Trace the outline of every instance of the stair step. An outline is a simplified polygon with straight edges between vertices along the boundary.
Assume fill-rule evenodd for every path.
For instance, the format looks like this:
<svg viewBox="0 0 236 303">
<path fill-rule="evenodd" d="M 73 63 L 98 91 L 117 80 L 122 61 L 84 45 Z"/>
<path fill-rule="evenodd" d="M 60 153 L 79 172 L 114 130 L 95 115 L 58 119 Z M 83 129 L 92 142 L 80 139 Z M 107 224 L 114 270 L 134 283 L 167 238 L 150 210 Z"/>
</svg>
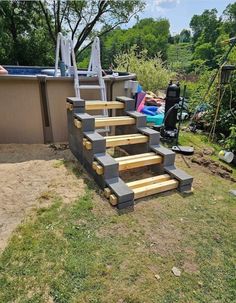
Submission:
<svg viewBox="0 0 236 303">
<path fill-rule="evenodd" d="M 110 147 L 122 146 L 127 145 L 144 143 L 148 142 L 149 139 L 148 136 L 147 136 L 140 134 L 138 135 L 136 134 L 132 136 L 127 136 L 127 137 L 123 135 L 111 136 L 105 137 L 106 139 L 106 146 L 107 148 Z"/>
<path fill-rule="evenodd" d="M 126 183 L 129 188 L 133 189 L 149 185 L 164 181 L 170 180 L 171 179 L 170 175 L 166 174 L 162 174 L 164 175 L 155 176 L 139 180 L 135 181 L 133 181 Z"/>
<path fill-rule="evenodd" d="M 124 116 L 116 116 L 118 117 L 113 117 L 99 118 L 95 118 L 95 127 L 113 126 L 127 125 L 131 125 L 135 124 L 136 121 L 135 118 Z"/>
<path fill-rule="evenodd" d="M 128 135 L 123 135 L 111 136 L 107 136 L 103 137 L 106 139 L 106 148 L 114 147 L 119 146 L 127 145 L 144 143 L 148 142 L 149 139 L 148 136 L 147 136 L 140 134 L 132 134 Z M 91 150 L 92 148 L 92 144 L 88 139 L 84 138 L 83 141 L 83 145 L 87 148 L 85 149 Z M 77 123 L 80 121 L 76 120 L 75 119 L 75 124 L 78 128 Z"/>
<path fill-rule="evenodd" d="M 123 109 L 124 107 L 124 103 L 117 101 L 112 101 L 108 102 L 104 101 L 86 101 L 85 104 L 85 109 L 88 110 L 93 110 L 110 109 Z"/>
<path fill-rule="evenodd" d="M 89 89 L 87 90 L 92 89 L 99 89 L 103 88 L 99 85 L 80 85 L 79 88 L 82 89 Z"/>
<path fill-rule="evenodd" d="M 161 163 L 162 161 L 162 157 L 153 153 L 146 153 L 148 154 L 143 154 L 139 155 L 140 157 L 135 156 L 131 156 L 123 157 L 126 159 L 122 159 L 122 157 L 118 159 L 117 158 L 115 159 L 119 164 L 119 171 L 122 171 L 140 167 L 152 165 Z"/>
<path fill-rule="evenodd" d="M 149 185 L 136 188 L 133 189 L 134 193 L 134 199 L 137 199 L 145 197 L 151 195 L 163 192 L 170 190 L 176 189 L 177 188 L 179 183 L 177 180 L 173 179 L 165 181 L 158 183 Z"/>
<path fill-rule="evenodd" d="M 155 181 L 158 182 L 154 184 L 144 185 L 144 186 L 131 188 L 133 190 L 134 194 L 134 200 L 138 199 L 152 195 L 175 189 L 177 188 L 179 183 L 177 180 L 173 179 L 162 181 L 161 182 L 161 178 L 163 178 L 162 180 L 166 180 L 163 174 L 162 176 L 153 177 L 155 178 L 159 177 L 159 181 Z M 111 190 L 109 188 L 105 188 L 104 193 L 105 197 L 109 198 L 110 203 L 114 206 L 117 205 L 117 198 L 115 194 L 112 194 Z M 142 184 L 141 181 L 145 184 L 146 180 L 150 179 L 151 178 L 146 178 L 148 179 L 139 180 L 140 184 Z M 131 181 L 130 183 L 126 183 L 128 184 L 132 183 Z M 135 181 L 133 182 L 137 182 L 139 181 Z"/>
<path fill-rule="evenodd" d="M 139 157 L 136 156 L 138 155 L 127 156 L 113 159 L 119 163 L 119 168 L 118 166 L 119 171 L 122 171 L 140 167 L 152 165 L 161 163 L 162 161 L 162 157 L 151 152 L 151 153 L 138 154 Z M 102 175 L 104 173 L 104 169 L 98 162 L 94 161 L 93 164 L 93 168 L 96 172 L 98 175 Z"/>
</svg>

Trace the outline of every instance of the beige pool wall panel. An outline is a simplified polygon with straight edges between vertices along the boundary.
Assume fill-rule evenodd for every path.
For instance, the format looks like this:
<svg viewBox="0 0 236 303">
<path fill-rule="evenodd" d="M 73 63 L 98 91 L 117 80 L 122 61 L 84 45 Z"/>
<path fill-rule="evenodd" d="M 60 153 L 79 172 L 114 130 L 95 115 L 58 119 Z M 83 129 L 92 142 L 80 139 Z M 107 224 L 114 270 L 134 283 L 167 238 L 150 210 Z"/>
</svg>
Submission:
<svg viewBox="0 0 236 303">
<path fill-rule="evenodd" d="M 37 77 L 8 75 L 0 77 L 0 144 L 5 143 L 44 143 L 53 142 L 51 143 L 67 142 L 67 118 L 65 101 L 67 97 L 74 96 L 74 82 L 72 79 L 64 78 L 45 77 L 46 87 L 47 106 L 50 124 L 48 128 L 45 126 L 43 110 L 42 109 L 42 100 L 40 90 L 39 80 Z M 128 80 L 135 79 L 135 75 L 133 74 L 115 79 L 109 78 L 105 80 L 107 95 L 107 100 L 115 100 L 115 96 L 130 96 L 128 91 L 124 89 L 124 81 Z M 80 97 L 87 100 L 100 100 L 100 95 L 99 90 L 83 90 Z M 84 78 L 79 79 L 81 84 L 95 84 L 94 79 Z M 98 113 L 91 112 L 91 114 L 100 114 Z"/>
<path fill-rule="evenodd" d="M 41 111 L 39 90 L 38 81 L 35 79 L 18 79 L 9 77 L 4 79 L 0 79 L 0 143 L 43 143 L 44 141 L 43 127 Z"/>
</svg>

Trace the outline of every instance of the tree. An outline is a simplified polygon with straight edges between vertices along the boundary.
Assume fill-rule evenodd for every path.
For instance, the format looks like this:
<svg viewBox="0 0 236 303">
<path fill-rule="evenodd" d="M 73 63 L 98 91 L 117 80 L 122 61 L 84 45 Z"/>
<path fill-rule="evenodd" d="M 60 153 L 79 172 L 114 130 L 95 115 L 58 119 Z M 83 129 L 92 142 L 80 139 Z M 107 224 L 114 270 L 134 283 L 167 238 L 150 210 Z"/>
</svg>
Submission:
<svg viewBox="0 0 236 303">
<path fill-rule="evenodd" d="M 232 37 L 236 35 L 236 2 L 232 4 L 229 4 L 226 8 L 223 13 L 224 19 L 224 30 L 228 33 L 230 37 Z"/>
<path fill-rule="evenodd" d="M 184 29 L 180 32 L 179 38 L 180 42 L 187 43 L 189 43 L 191 38 L 191 34 L 190 30 Z"/>
<path fill-rule="evenodd" d="M 95 34 L 101 36 L 109 32 L 120 25 L 128 22 L 133 17 L 137 17 L 137 13 L 141 11 L 145 6 L 145 2 L 142 0 L 125 0 L 121 1 L 111 0 L 94 0 L 88 1 L 84 0 L 78 1 L 60 0 L 56 1 L 46 0 L 40 0 L 38 4 L 42 14 L 45 19 L 50 37 L 55 46 L 58 32 L 63 32 L 70 35 L 71 39 L 75 39 L 75 51 L 80 53 L 90 45 Z M 103 30 L 99 31 L 102 26 Z"/>
<path fill-rule="evenodd" d="M 222 20 L 218 20 L 217 14 L 217 10 L 215 9 L 211 9 L 213 10 L 206 10 L 200 15 L 194 15 L 191 20 L 190 22 L 190 26 L 193 32 L 193 41 L 195 44 L 200 37 L 202 41 L 204 43 L 214 43 L 216 40 L 219 34 L 219 28 Z"/>
<path fill-rule="evenodd" d="M 169 31 L 169 21 L 165 19 L 161 19 L 155 20 L 151 18 L 146 18 L 148 19 L 143 19 L 136 23 L 133 27 L 126 30 L 119 28 L 115 29 L 110 33 L 106 35 L 101 39 L 102 59 L 103 66 L 107 67 L 114 61 L 114 57 L 119 54 L 125 52 L 127 53 L 132 46 L 136 45 L 135 52 L 137 56 L 145 49 L 147 49 L 147 55 L 150 59 L 156 56 L 156 54 L 160 52 L 162 59 L 167 60 L 167 54 Z"/>
<path fill-rule="evenodd" d="M 32 1 L 20 1 L 15 0 L 11 1 L 0 1 L 0 40 L 1 44 L 0 55 L 1 64 L 22 64 L 20 65 L 48 64 L 53 63 L 51 59 L 54 52 L 52 46 L 49 42 L 47 31 L 44 30 L 45 26 L 44 21 L 37 12 L 37 3 Z"/>
</svg>

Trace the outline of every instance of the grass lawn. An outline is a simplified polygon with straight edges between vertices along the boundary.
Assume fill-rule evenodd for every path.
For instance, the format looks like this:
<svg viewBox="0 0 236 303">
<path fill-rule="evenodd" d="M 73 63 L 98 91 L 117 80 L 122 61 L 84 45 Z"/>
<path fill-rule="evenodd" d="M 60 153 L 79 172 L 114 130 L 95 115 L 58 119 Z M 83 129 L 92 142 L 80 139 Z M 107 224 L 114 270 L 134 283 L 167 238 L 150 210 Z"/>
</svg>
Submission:
<svg viewBox="0 0 236 303">
<path fill-rule="evenodd" d="M 143 199 L 135 205 L 134 212 L 120 214 L 100 196 L 96 187 L 86 179 L 87 187 L 83 196 L 70 203 L 65 204 L 60 196 L 50 194 L 50 207 L 40 208 L 27 217 L 14 233 L 7 247 L 0 258 L 0 302 L 29 303 L 90 303 L 170 303 L 174 302 L 189 303 L 201 302 L 228 303 L 236 302 L 236 199 L 228 193 L 229 189 L 236 189 L 236 184 L 209 173 L 206 169 L 188 161 L 190 168 L 178 156 L 178 165 L 194 176 L 194 194 L 184 197 L 176 191 Z M 180 139 L 181 143 L 192 144 L 201 148 L 208 145 L 202 136 L 190 134 L 183 134 Z M 66 165 L 72 175 L 75 170 L 73 166 L 58 159 L 56 165 Z M 181 270 L 181 276 L 177 277 L 172 272 L 173 265 Z M 86 177 L 81 170 L 77 175 L 78 179 Z"/>
</svg>

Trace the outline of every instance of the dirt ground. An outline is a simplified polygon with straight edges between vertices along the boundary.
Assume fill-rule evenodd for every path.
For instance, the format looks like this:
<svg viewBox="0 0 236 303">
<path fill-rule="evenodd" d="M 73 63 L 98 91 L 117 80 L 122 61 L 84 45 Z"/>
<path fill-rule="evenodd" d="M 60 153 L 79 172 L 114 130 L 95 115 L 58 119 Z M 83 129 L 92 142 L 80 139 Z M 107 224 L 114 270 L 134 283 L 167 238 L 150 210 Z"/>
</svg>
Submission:
<svg viewBox="0 0 236 303">
<path fill-rule="evenodd" d="M 12 232 L 16 227 L 24 218 L 27 213 L 34 208 L 45 206 L 50 196 L 55 195 L 61 197 L 65 203 L 72 201 L 84 193 L 84 182 L 82 178 L 78 178 L 65 165 L 61 165 L 63 160 L 75 160 L 69 149 L 56 150 L 46 145 L 12 145 L 0 145 L 0 252 L 4 249 Z"/>
</svg>

